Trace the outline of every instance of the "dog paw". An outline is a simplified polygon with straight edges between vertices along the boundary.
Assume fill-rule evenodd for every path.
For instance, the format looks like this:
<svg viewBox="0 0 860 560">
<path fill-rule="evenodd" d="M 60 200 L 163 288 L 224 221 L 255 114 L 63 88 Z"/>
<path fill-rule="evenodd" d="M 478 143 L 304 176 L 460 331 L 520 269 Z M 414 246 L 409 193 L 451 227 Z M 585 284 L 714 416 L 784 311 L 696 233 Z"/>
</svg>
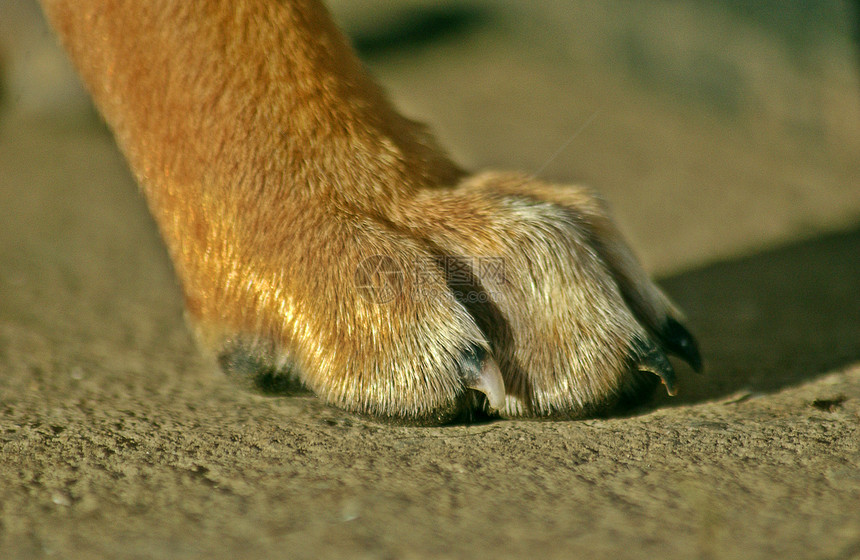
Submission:
<svg viewBox="0 0 860 560">
<path fill-rule="evenodd" d="M 471 413 L 485 405 L 502 409 L 505 397 L 504 382 L 486 339 L 468 311 L 447 288 L 442 274 L 432 274 L 418 282 L 412 273 L 416 264 L 435 262 L 435 255 L 418 241 L 372 219 L 327 212 L 316 217 L 310 209 L 288 223 L 276 219 L 282 225 L 256 241 L 242 237 L 225 242 L 222 250 L 207 249 L 213 269 L 183 274 L 201 281 L 185 283 L 187 309 L 201 345 L 214 351 L 222 368 L 239 383 L 269 392 L 289 392 L 299 388 L 309 389 L 331 404 L 350 411 L 393 422 L 436 424 L 468 419 Z M 422 297 L 425 289 L 433 292 L 434 298 Z"/>
<path fill-rule="evenodd" d="M 222 245 L 216 269 L 191 275 L 207 279 L 188 289 L 188 307 L 204 346 L 215 349 L 223 369 L 246 384 L 276 392 L 304 386 L 337 407 L 391 421 L 435 424 L 470 418 L 476 412 L 512 417 L 584 417 L 648 396 L 659 381 L 675 393 L 675 375 L 665 353 L 678 355 L 699 370 L 701 362 L 695 341 L 683 325 L 678 312 L 642 270 L 613 225 L 601 201 L 586 189 L 548 185 L 517 174 L 488 173 L 467 179 L 455 188 L 426 189 L 401 202 L 386 217 L 309 212 L 265 233 L 237 237 Z"/>
<path fill-rule="evenodd" d="M 603 202 L 591 191 L 578 187 L 550 185 L 519 174 L 487 173 L 467 179 L 458 189 L 425 192 L 415 199 L 403 223 L 437 255 L 440 270 L 448 286 L 479 326 L 504 376 L 505 404 L 496 410 L 507 417 L 557 417 L 574 418 L 607 412 L 617 405 L 634 404 L 647 396 L 659 381 L 671 395 L 676 393 L 675 374 L 666 354 L 678 355 L 698 371 L 702 361 L 694 338 L 684 326 L 680 312 L 647 276 L 614 225 Z"/>
</svg>

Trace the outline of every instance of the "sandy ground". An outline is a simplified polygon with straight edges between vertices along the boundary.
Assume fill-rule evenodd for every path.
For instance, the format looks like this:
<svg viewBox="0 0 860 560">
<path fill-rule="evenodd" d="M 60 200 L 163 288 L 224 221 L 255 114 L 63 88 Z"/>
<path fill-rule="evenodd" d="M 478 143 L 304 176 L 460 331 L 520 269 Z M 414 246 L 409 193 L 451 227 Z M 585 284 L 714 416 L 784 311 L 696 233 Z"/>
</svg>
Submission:
<svg viewBox="0 0 860 560">
<path fill-rule="evenodd" d="M 195 349 L 183 322 L 179 291 L 153 223 L 107 131 L 99 124 L 29 3 L 0 0 L 0 447 L 0 558 L 605 558 L 860 558 L 860 94 L 845 5 L 837 2 L 778 3 L 698 2 L 426 2 L 338 2 L 336 10 L 370 65 L 405 112 L 429 122 L 460 161 L 472 167 L 498 166 L 538 171 L 548 179 L 585 181 L 603 190 L 646 265 L 687 312 L 707 360 L 708 372 L 699 377 L 680 365 L 681 395 L 661 397 L 627 417 L 573 422 L 499 422 L 438 428 L 388 427 L 330 409 L 311 397 L 266 397 L 235 390 Z"/>
</svg>

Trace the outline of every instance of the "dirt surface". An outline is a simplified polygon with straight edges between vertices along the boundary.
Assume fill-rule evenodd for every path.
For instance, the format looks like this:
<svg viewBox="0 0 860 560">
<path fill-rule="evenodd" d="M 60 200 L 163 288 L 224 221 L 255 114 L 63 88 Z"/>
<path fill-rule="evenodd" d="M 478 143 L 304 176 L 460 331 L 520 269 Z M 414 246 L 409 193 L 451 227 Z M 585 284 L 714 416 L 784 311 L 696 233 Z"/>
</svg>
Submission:
<svg viewBox="0 0 860 560">
<path fill-rule="evenodd" d="M 19 0 L 0 0 L 0 368 L 0 559 L 49 558 L 860 558 L 860 94 L 844 2 L 791 3 L 697 2 L 403 2 L 393 11 L 381 1 L 339 2 L 335 9 L 376 74 L 408 114 L 430 122 L 460 162 L 475 168 L 495 166 L 533 170 L 550 179 L 586 182 L 603 190 L 646 265 L 687 312 L 707 360 L 707 373 L 697 376 L 679 364 L 681 395 L 662 397 L 627 417 L 573 422 L 504 421 L 437 428 L 388 427 L 328 408 L 312 397 L 266 397 L 237 391 L 195 349 L 183 321 L 180 295 L 161 241 L 120 156 L 58 56 L 34 9 Z"/>
</svg>

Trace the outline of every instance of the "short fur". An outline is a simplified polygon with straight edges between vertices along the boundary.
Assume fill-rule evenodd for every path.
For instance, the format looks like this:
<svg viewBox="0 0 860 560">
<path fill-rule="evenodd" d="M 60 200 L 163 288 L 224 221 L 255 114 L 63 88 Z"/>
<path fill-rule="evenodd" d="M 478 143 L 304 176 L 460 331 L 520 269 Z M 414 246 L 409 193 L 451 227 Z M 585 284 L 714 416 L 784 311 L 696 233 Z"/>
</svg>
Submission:
<svg viewBox="0 0 860 560">
<path fill-rule="evenodd" d="M 442 423 L 478 409 L 507 416 L 581 416 L 600 412 L 622 398 L 634 397 L 654 385 L 640 370 L 656 372 L 672 390 L 672 373 L 661 350 L 677 353 L 698 367 L 698 352 L 673 307 L 646 276 L 613 225 L 602 202 L 587 189 L 546 184 L 521 174 L 488 172 L 470 177 L 449 160 L 422 127 L 398 115 L 367 74 L 324 8 L 317 0 L 146 0 L 42 0 L 43 7 L 112 130 L 146 196 L 172 258 L 184 292 L 188 313 L 204 347 L 218 353 L 225 368 L 254 376 L 275 370 L 294 378 L 332 404 L 356 412 L 405 422 Z M 500 263 L 504 273 L 484 271 L 484 263 Z M 504 391 L 490 387 L 499 367 Z M 372 291 L 390 289 L 390 299 Z M 359 280 L 369 280 L 369 294 Z"/>
</svg>

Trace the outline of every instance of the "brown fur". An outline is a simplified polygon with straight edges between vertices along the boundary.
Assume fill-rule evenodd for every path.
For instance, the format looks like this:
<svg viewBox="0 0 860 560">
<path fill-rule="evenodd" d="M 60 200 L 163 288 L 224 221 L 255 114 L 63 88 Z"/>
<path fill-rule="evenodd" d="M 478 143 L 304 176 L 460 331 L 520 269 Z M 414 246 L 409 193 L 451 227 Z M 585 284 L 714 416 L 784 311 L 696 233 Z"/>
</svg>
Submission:
<svg viewBox="0 0 860 560">
<path fill-rule="evenodd" d="M 637 370 L 655 371 L 671 386 L 671 372 L 659 348 L 678 353 L 698 365 L 694 341 L 674 318 L 678 314 L 645 275 L 615 229 L 601 201 L 585 189 L 550 185 L 514 173 L 487 173 L 469 177 L 448 159 L 420 126 L 399 116 L 372 82 L 321 4 L 315 0 L 239 0 L 122 2 L 118 0 L 43 0 L 43 7 L 121 146 L 144 192 L 170 252 L 186 298 L 188 312 L 204 346 L 222 355 L 223 365 L 255 375 L 270 367 L 292 376 L 331 403 L 353 411 L 410 422 L 444 422 L 478 407 L 508 416 L 580 416 L 597 412 L 654 384 Z M 377 263 L 383 255 L 387 267 L 361 276 L 372 286 L 394 288 L 392 299 L 368 297 L 357 283 L 364 262 Z M 504 400 L 492 407 L 476 390 L 499 397 L 489 386 L 500 374 L 504 382 Z M 481 268 L 488 262 L 503 262 L 504 274 L 489 274 Z M 457 283 L 445 269 L 455 265 L 468 279 Z"/>
</svg>

